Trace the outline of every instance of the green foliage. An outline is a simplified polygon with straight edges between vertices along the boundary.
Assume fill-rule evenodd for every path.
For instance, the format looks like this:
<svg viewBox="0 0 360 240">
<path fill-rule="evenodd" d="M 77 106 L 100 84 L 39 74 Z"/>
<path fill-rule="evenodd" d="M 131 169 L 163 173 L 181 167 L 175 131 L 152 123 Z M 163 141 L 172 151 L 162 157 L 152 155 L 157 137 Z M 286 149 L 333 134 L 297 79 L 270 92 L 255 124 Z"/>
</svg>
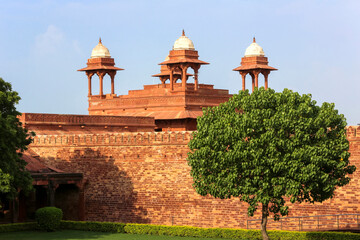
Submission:
<svg viewBox="0 0 360 240">
<path fill-rule="evenodd" d="M 213 228 L 203 228 L 184 226 L 165 226 L 159 225 L 137 224 L 126 224 L 125 229 L 125 233 L 138 234 L 161 235 L 174 236 L 191 237 L 214 238 L 242 239 L 258 239 L 261 235 L 260 231 L 256 230 L 229 229 Z"/>
<path fill-rule="evenodd" d="M 155 235 L 174 236 L 208 238 L 240 239 L 255 240 L 261 239 L 261 232 L 258 230 L 230 229 L 212 228 L 203 228 L 183 226 L 167 226 L 143 224 L 133 224 L 105 222 L 93 222 L 71 221 L 61 221 L 61 229 L 72 230 L 77 230 L 99 232 L 124 233 L 133 234 L 142 234 Z M 308 232 L 286 231 L 274 231 L 270 230 L 269 235 L 272 240 L 326 240 L 330 239 L 335 240 L 360 240 L 360 234 L 332 232 Z M 5 232 L 9 232 L 29 230 L 35 230 L 38 224 L 34 223 L 17 223 L 15 224 L 0 224 L 0 233 Z"/>
<path fill-rule="evenodd" d="M 355 166 L 349 164 L 349 145 L 345 133 L 346 122 L 344 116 L 334 109 L 334 104 L 324 103 L 320 107 L 311 99 L 311 95 L 301 95 L 286 89 L 282 92 L 278 93 L 271 89 L 255 89 L 251 96 L 247 90 L 235 95 L 227 102 L 215 107 L 204 109 L 204 115 L 198 118 L 197 131 L 193 133 L 193 138 L 189 144 L 188 163 L 191 167 L 191 175 L 194 181 L 193 185 L 197 192 L 202 195 L 209 194 L 217 198 L 225 199 L 233 196 L 238 197 L 249 204 L 248 213 L 251 217 L 260 203 L 266 207 L 265 215 L 273 213 L 276 220 L 280 215 L 286 215 L 288 211 L 284 197 L 289 197 L 291 202 L 321 202 L 333 196 L 336 187 L 347 185 L 351 179 L 346 175 L 355 172 Z"/>
<path fill-rule="evenodd" d="M 0 224 L 0 233 L 6 232 L 10 232 L 25 231 L 32 230 L 36 229 L 37 225 L 35 222 L 31 222 L 27 223 L 20 223 L 4 224 Z"/>
<path fill-rule="evenodd" d="M 167 226 L 159 225 L 124 223 L 94 222 L 61 221 L 61 225 L 62 229 L 82 230 L 89 231 L 113 232 L 133 234 L 161 235 L 168 236 L 194 237 L 203 238 L 213 238 L 257 240 L 262 238 L 260 230 L 229 229 L 219 228 L 204 228 L 184 226 Z M 278 231 L 270 230 L 269 235 L 272 240 L 291 240 L 295 239 L 300 240 L 325 240 L 329 239 L 338 240 L 360 240 L 360 234 L 331 232 L 308 232 L 286 231 Z"/>
<path fill-rule="evenodd" d="M 125 223 L 107 222 L 95 222 L 75 221 L 61 221 L 61 225 L 59 226 L 63 229 L 80 230 L 86 231 L 105 232 L 121 233 L 125 233 L 124 226 L 126 225 Z"/>
<path fill-rule="evenodd" d="M 2 169 L 0 169 L 0 193 L 6 193 L 10 192 L 10 184 L 12 180 L 12 176 L 9 176 L 11 175 L 7 173 L 3 173 Z"/>
<path fill-rule="evenodd" d="M 27 149 L 27 147 L 31 142 L 34 135 L 33 133 L 28 133 L 26 129 L 22 128 L 22 124 L 17 117 L 22 114 L 16 110 L 15 105 L 19 103 L 20 98 L 17 92 L 12 91 L 11 84 L 6 82 L 0 77 L 0 154 L 0 193 L 6 193 L 9 199 L 11 199 L 15 197 L 19 188 L 28 193 L 32 188 L 32 179 L 29 173 L 25 170 L 26 162 L 20 158 L 22 152 Z"/>
<path fill-rule="evenodd" d="M 35 213 L 35 218 L 38 224 L 38 226 L 41 230 L 50 231 L 54 231 L 60 227 L 60 223 L 63 216 L 63 213 L 61 209 L 54 207 L 46 207 L 38 209 Z"/>
</svg>

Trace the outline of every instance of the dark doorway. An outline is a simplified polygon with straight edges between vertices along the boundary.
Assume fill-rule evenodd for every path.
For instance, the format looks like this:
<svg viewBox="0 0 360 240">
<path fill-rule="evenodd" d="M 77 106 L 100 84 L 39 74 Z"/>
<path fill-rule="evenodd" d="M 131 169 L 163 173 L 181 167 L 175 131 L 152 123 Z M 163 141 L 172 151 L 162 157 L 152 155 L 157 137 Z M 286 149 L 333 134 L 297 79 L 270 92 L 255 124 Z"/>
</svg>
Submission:
<svg viewBox="0 0 360 240">
<path fill-rule="evenodd" d="M 60 184 L 60 186 L 56 189 L 55 196 L 55 206 L 63 210 L 63 220 L 79 220 L 79 188 L 74 184 Z"/>
</svg>

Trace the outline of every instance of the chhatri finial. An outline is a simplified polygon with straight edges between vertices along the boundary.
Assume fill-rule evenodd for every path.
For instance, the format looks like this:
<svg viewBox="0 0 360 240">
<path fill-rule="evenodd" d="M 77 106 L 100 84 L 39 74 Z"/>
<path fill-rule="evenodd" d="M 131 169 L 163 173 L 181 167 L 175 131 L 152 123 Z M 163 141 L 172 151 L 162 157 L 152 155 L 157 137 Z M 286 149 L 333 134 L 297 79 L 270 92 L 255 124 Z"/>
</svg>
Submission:
<svg viewBox="0 0 360 240">
<path fill-rule="evenodd" d="M 256 43 L 255 37 L 253 37 L 253 43 Z"/>
<path fill-rule="evenodd" d="M 100 36 L 99 39 L 99 44 L 102 44 L 102 41 Z"/>
<path fill-rule="evenodd" d="M 182 32 L 182 36 L 185 36 L 185 32 L 183 28 Z"/>
</svg>

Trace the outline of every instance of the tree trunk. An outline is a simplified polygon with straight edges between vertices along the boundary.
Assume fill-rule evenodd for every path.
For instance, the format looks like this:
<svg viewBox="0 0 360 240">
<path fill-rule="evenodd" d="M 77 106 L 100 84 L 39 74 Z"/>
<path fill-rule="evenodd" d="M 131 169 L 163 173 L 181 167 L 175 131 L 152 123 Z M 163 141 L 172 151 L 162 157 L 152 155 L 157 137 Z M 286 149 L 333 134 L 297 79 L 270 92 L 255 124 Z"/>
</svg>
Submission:
<svg viewBox="0 0 360 240">
<path fill-rule="evenodd" d="M 267 221 L 268 213 L 268 205 L 266 204 L 267 205 L 262 204 L 262 214 L 261 227 L 261 231 L 263 239 L 264 240 L 269 240 L 269 237 L 266 230 Z"/>
</svg>

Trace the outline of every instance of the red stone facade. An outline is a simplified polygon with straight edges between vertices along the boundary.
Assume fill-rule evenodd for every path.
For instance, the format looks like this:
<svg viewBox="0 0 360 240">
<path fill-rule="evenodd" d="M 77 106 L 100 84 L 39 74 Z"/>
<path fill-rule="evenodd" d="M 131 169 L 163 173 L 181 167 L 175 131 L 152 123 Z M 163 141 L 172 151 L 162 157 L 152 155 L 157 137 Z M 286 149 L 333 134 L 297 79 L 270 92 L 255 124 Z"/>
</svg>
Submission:
<svg viewBox="0 0 360 240">
<path fill-rule="evenodd" d="M 171 225 L 188 225 L 204 227 L 215 227 L 246 228 L 248 219 L 258 219 L 259 215 L 249 218 L 247 214 L 247 205 L 235 198 L 225 200 L 215 199 L 209 196 L 203 197 L 197 194 L 192 187 L 192 179 L 189 173 L 190 169 L 186 161 L 188 149 L 187 144 L 190 139 L 192 131 L 177 131 L 175 132 L 120 133 L 107 133 L 89 134 L 85 132 L 75 134 L 68 132 L 53 134 L 38 134 L 31 146 L 32 150 L 39 154 L 46 163 L 66 171 L 83 173 L 84 178 L 85 206 L 85 220 L 147 223 Z M 355 213 L 360 212 L 360 174 L 357 170 L 353 175 L 350 184 L 337 190 L 335 198 L 320 204 L 300 204 L 290 205 L 289 216 L 300 216 L 326 214 Z M 360 170 L 360 128 L 348 127 L 348 138 L 350 142 L 351 162 Z"/>
<path fill-rule="evenodd" d="M 58 114 L 23 113 L 19 120 L 24 123 L 24 127 L 39 134 L 61 134 L 92 133 L 105 133 L 118 132 L 146 132 L 153 131 L 155 127 L 155 122 L 153 117 L 143 117 L 121 116 L 96 116 L 80 115 Z"/>
<path fill-rule="evenodd" d="M 196 118 L 202 115 L 202 108 L 212 106 L 216 106 L 223 102 L 227 101 L 231 96 L 228 90 L 214 89 L 213 85 L 203 84 L 199 84 L 198 89 L 195 91 L 195 85 L 190 83 L 186 83 L 186 89 L 183 89 L 181 83 L 174 83 L 174 90 L 171 91 L 170 84 L 145 85 L 143 90 L 130 90 L 128 95 L 120 95 L 120 96 L 108 94 L 105 98 L 98 96 L 89 96 L 89 115 L 106 115 L 129 116 L 147 116 L 154 117 L 157 129 L 160 131 L 183 131 L 196 129 Z"/>
<path fill-rule="evenodd" d="M 26 113 L 20 118 L 26 127 L 38 134 L 29 148 L 38 155 L 43 164 L 54 167 L 68 173 L 81 173 L 83 177 L 80 195 L 84 197 L 84 220 L 146 223 L 172 225 L 187 225 L 205 227 L 245 228 L 248 224 L 247 220 L 259 218 L 258 212 L 252 219 L 247 216 L 247 205 L 236 198 L 223 200 L 199 196 L 193 188 L 190 170 L 186 160 L 189 149 L 187 145 L 191 137 L 192 131 L 196 129 L 196 118 L 202 115 L 202 108 L 218 105 L 231 97 L 228 90 L 214 89 L 212 85 L 198 83 L 197 75 L 200 65 L 208 63 L 198 60 L 198 53 L 193 49 L 191 41 L 187 39 L 184 33 L 180 40 L 190 45 L 189 49 L 175 50 L 170 51 L 169 59 L 162 63 L 161 73 L 156 75 L 162 82 L 157 85 L 145 85 L 143 90 L 131 90 L 127 95 L 115 95 L 113 84 L 116 71 L 120 69 L 116 67 L 107 50 L 100 42 L 93 52 L 92 56 L 98 56 L 96 50 L 101 48 L 105 57 L 100 59 L 94 58 L 89 59 L 87 68 L 81 69 L 87 73 L 89 85 L 89 115 L 32 114 Z M 297 204 L 290 207 L 290 216 L 301 216 L 325 214 L 360 213 L 360 174 L 357 170 L 353 175 L 350 184 L 337 190 L 335 198 L 320 204 Z M 245 75 L 250 74 L 253 80 L 253 88 L 258 86 L 257 76 L 261 73 L 266 75 L 266 88 L 268 74 L 276 68 L 267 67 L 267 59 L 262 55 L 243 59 L 242 66 L 236 69 L 243 75 L 243 86 L 245 90 Z M 349 127 L 347 135 L 350 142 L 351 162 L 360 170 L 360 128 Z M 104 95 L 102 91 L 102 78 L 105 73 L 111 75 L 112 87 L 111 94 Z M 95 74 L 99 76 L 100 90 L 99 95 L 91 95 L 91 77 Z M 194 83 L 187 83 L 188 76 L 194 76 Z M 61 189 L 60 193 L 74 191 L 69 189 Z M 193 68 L 193 75 L 187 73 L 188 68 Z"/>
</svg>

